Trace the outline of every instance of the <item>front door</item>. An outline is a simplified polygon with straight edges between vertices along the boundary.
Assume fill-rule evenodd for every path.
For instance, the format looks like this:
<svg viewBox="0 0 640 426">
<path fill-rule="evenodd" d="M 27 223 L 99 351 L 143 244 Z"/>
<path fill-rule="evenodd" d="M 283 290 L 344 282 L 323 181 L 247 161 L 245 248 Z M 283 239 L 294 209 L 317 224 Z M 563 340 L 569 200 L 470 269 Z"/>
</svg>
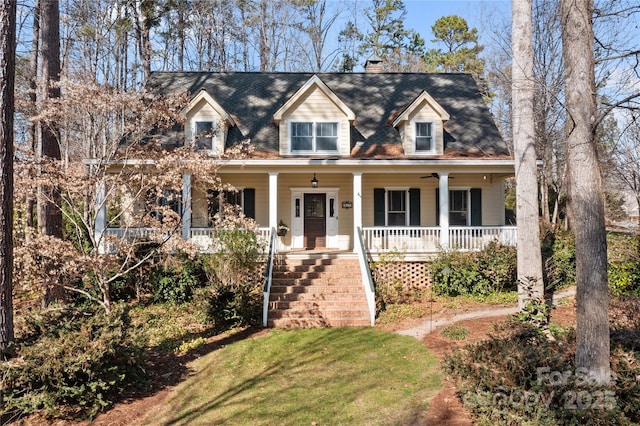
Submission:
<svg viewBox="0 0 640 426">
<path fill-rule="evenodd" d="M 304 244 L 307 249 L 314 249 L 318 247 L 326 247 L 326 193 L 306 193 L 304 196 Z"/>
</svg>

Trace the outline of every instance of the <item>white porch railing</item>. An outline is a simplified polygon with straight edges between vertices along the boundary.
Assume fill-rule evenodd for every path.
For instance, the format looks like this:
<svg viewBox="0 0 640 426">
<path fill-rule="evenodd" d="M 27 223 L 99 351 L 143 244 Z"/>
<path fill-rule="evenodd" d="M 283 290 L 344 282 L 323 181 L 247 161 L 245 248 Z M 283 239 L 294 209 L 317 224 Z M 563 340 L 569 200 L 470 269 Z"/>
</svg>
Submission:
<svg viewBox="0 0 640 426">
<path fill-rule="evenodd" d="M 105 236 L 131 240 L 136 239 L 161 239 L 165 240 L 169 239 L 171 235 L 160 235 L 156 229 L 150 228 L 107 228 L 105 231 Z M 207 252 L 215 252 L 215 235 L 216 231 L 215 228 L 190 228 L 189 233 L 189 240 L 197 246 L 200 251 Z M 269 243 L 270 231 L 269 227 L 259 227 L 256 231 L 259 240 L 264 242 L 265 247 Z M 107 252 L 114 251 L 113 243 L 111 240 Z M 182 234 L 178 230 L 173 234 L 178 237 Z"/>
<path fill-rule="evenodd" d="M 365 242 L 366 248 L 369 252 L 376 253 L 391 252 L 395 251 L 400 252 L 413 252 L 420 253 L 437 251 L 439 247 L 440 231 L 440 227 L 364 227 L 362 231 Z"/>
<path fill-rule="evenodd" d="M 216 232 L 215 228 L 190 228 L 190 238 L 204 237 L 213 238 Z M 256 234 L 261 238 L 268 239 L 270 235 L 270 229 L 267 227 L 260 227 L 256 230 Z"/>
<path fill-rule="evenodd" d="M 449 248 L 456 249 L 462 251 L 478 251 L 483 249 L 492 241 L 498 241 L 500 244 L 508 246 L 516 246 L 516 226 L 503 226 L 485 227 L 449 227 Z"/>
<path fill-rule="evenodd" d="M 215 240 L 216 228 L 190 228 L 190 241 L 198 246 L 201 251 L 210 253 L 217 251 L 215 245 Z M 259 227 L 256 231 L 259 241 L 263 243 L 263 247 L 267 247 L 269 243 L 270 233 L 270 229 L 267 227 Z"/>
<path fill-rule="evenodd" d="M 170 241 L 174 238 L 180 238 L 180 234 L 178 231 L 170 232 L 159 232 L 158 229 L 142 227 L 129 227 L 127 228 L 106 228 L 100 238 L 99 251 L 101 253 L 114 253 L 117 249 L 117 240 L 124 239 L 129 241 L 140 240 L 154 241 L 160 243 L 166 243 Z"/>
<path fill-rule="evenodd" d="M 366 227 L 362 229 L 367 250 L 372 253 L 382 253 L 395 251 L 405 253 L 432 253 L 442 250 L 440 236 L 442 230 L 438 227 Z M 448 247 L 462 251 L 476 251 L 485 248 L 488 243 L 495 240 L 504 245 L 516 246 L 516 226 L 496 226 L 494 227 L 449 227 L 449 242 Z"/>
<path fill-rule="evenodd" d="M 364 227 L 362 233 L 366 249 L 371 253 L 399 252 L 406 253 L 434 253 L 441 250 L 441 229 L 437 227 Z M 484 249 L 489 242 L 496 241 L 503 245 L 516 246 L 516 226 L 502 226 L 464 227 L 458 226 L 449 228 L 448 248 L 464 251 L 476 251 Z M 208 252 L 215 252 L 215 228 L 191 228 L 189 233 L 190 241 L 196 244 L 201 251 Z M 141 238 L 158 238 L 157 230 L 150 228 L 107 228 L 104 235 L 128 239 Z M 270 229 L 266 227 L 261 227 L 256 230 L 259 239 L 267 246 L 270 238 Z M 169 239 L 169 235 L 163 235 L 162 239 Z"/>
<path fill-rule="evenodd" d="M 106 228 L 104 232 L 106 236 L 110 236 L 120 238 L 134 239 L 135 238 L 150 238 L 158 236 L 157 230 L 150 228 Z"/>
</svg>

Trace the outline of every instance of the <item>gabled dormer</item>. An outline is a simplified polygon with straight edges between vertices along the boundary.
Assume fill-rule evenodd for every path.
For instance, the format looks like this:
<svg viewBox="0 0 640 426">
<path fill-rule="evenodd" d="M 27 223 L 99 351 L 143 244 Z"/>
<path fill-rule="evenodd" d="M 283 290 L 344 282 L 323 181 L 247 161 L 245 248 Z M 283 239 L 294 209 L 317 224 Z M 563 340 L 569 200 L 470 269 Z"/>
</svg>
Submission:
<svg viewBox="0 0 640 426">
<path fill-rule="evenodd" d="M 398 115 L 393 122 L 393 126 L 399 130 L 405 155 L 423 155 L 427 156 L 442 155 L 444 150 L 444 123 L 450 119 L 449 115 L 435 99 L 424 90 L 418 97 Z"/>
<path fill-rule="evenodd" d="M 227 134 L 230 127 L 235 126 L 234 120 L 208 92 L 203 89 L 198 94 L 193 97 L 189 103 L 183 110 L 186 117 L 185 128 L 185 145 L 190 146 L 196 146 L 198 150 L 213 155 L 220 155 L 224 153 L 225 143 Z"/>
<path fill-rule="evenodd" d="M 348 156 L 350 152 L 350 123 L 355 120 L 355 115 L 337 95 L 315 74 L 290 98 L 275 113 L 273 117 L 275 123 L 279 128 L 279 149 L 280 155 L 297 155 L 314 156 L 329 155 Z"/>
</svg>

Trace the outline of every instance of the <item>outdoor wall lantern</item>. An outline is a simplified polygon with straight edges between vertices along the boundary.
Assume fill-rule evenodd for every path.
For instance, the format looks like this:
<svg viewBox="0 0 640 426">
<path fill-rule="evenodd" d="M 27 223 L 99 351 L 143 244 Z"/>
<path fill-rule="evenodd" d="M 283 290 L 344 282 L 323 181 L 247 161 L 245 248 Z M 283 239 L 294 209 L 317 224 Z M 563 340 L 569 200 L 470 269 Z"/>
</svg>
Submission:
<svg viewBox="0 0 640 426">
<path fill-rule="evenodd" d="M 313 188 L 317 188 L 318 186 L 318 181 L 316 177 L 316 176 L 315 172 L 313 178 L 311 181 L 311 187 Z"/>
</svg>

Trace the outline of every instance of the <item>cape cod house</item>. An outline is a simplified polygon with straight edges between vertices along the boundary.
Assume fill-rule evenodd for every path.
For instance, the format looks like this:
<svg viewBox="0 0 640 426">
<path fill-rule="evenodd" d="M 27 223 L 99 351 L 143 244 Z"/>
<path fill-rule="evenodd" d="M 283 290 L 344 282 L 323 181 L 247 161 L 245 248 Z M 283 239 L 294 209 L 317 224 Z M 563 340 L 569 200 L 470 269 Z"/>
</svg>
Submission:
<svg viewBox="0 0 640 426">
<path fill-rule="evenodd" d="M 378 58 L 371 58 L 364 73 L 243 73 L 153 72 L 147 87 L 163 95 L 189 92 L 191 100 L 185 110 L 184 140 L 216 158 L 227 149 L 246 140 L 255 148 L 250 158 L 221 160 L 220 178 L 239 190 L 225 195 L 197 189 L 186 174 L 182 194 L 183 237 L 205 245 L 213 230 L 209 227 L 219 196 L 241 206 L 245 214 L 256 219 L 264 236 L 270 239 L 282 222 L 289 228 L 285 236 L 273 235 L 270 256 L 276 251 L 290 263 L 297 257 L 298 266 L 271 273 L 265 291 L 265 326 L 289 317 L 276 311 L 292 310 L 292 302 L 304 303 L 290 295 L 309 292 L 288 286 L 312 285 L 309 280 L 325 278 L 323 284 L 344 283 L 352 274 L 357 287 L 366 293 L 364 318 L 344 312 L 356 305 L 355 299 L 335 300 L 334 305 L 344 302 L 343 314 L 333 319 L 312 300 L 323 325 L 372 324 L 375 310 L 366 259 L 392 250 L 408 262 L 419 263 L 440 249 L 478 250 L 494 238 L 505 244 L 515 244 L 515 227 L 505 226 L 504 179 L 514 175 L 514 164 L 473 78 L 467 74 L 381 73 Z M 342 267 L 330 277 L 331 269 L 342 258 L 353 258 L 353 274 Z M 282 280 L 282 297 L 273 295 L 277 279 Z M 313 320 L 302 320 L 297 316 L 297 324 L 313 324 Z"/>
</svg>

